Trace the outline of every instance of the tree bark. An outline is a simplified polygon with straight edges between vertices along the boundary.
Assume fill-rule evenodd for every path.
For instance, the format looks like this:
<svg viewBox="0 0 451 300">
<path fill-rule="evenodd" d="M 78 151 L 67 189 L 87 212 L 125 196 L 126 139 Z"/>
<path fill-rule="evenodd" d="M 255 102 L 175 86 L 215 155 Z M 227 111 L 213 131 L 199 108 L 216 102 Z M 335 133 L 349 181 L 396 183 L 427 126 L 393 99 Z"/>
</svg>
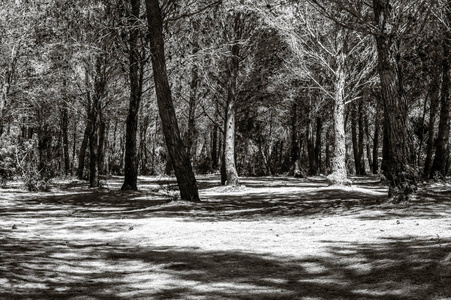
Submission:
<svg viewBox="0 0 451 300">
<path fill-rule="evenodd" d="M 365 169 L 364 148 L 364 119 L 363 102 L 361 99 L 358 104 L 358 116 L 359 136 L 358 140 L 359 150 L 359 175 L 366 175 Z"/>
<path fill-rule="evenodd" d="M 317 175 L 317 162 L 315 150 L 315 142 L 313 132 L 313 126 L 311 118 L 310 117 L 308 122 L 307 129 L 307 151 L 309 163 L 309 175 L 312 176 Z"/>
<path fill-rule="evenodd" d="M 428 135 L 426 152 L 426 156 L 424 165 L 423 178 L 430 179 L 434 152 L 435 124 L 439 108 L 440 100 L 440 79 L 442 71 L 437 65 L 436 67 L 433 76 L 429 92 L 430 106 L 429 118 L 428 129 Z"/>
<path fill-rule="evenodd" d="M 380 127 L 377 115 L 379 114 L 376 114 L 374 129 L 373 149 L 373 157 L 372 170 L 373 174 L 378 174 L 379 168 L 379 160 L 378 162 L 379 154 L 379 137 Z"/>
<path fill-rule="evenodd" d="M 120 190 L 137 190 L 138 167 L 137 150 L 137 133 L 138 127 L 139 109 L 142 95 L 143 73 L 144 63 L 141 59 L 139 40 L 140 29 L 136 26 L 140 16 L 140 0 L 130 0 L 131 6 L 131 13 L 128 17 L 130 29 L 128 42 L 129 50 L 129 69 L 130 91 L 129 109 L 126 124 L 125 150 L 124 167 L 124 182 Z"/>
<path fill-rule="evenodd" d="M 443 50 L 442 73 L 441 94 L 440 99 L 441 105 L 439 126 L 437 138 L 435 146 L 435 155 L 430 174 L 431 178 L 437 175 L 441 176 L 443 178 L 447 175 L 448 171 L 449 149 L 450 119 L 451 100 L 449 96 L 450 68 L 450 54 L 449 56 L 451 35 L 448 30 L 447 36 L 443 40 Z M 450 13 L 448 10 L 448 18 Z"/>
<path fill-rule="evenodd" d="M 162 13 L 159 4 L 159 0 L 146 0 L 146 10 L 148 22 L 152 63 L 159 114 L 162 121 L 163 132 L 169 154 L 175 173 L 180 191 L 181 200 L 194 201 L 200 201 L 198 192 L 197 183 L 192 168 L 189 156 L 181 138 L 172 99 L 171 92 L 166 67 L 164 52 L 163 25 Z"/>
<path fill-rule="evenodd" d="M 240 49 L 238 44 L 231 45 L 231 57 L 229 58 L 228 69 L 227 92 L 227 99 L 225 135 L 224 141 L 225 143 L 224 153 L 226 174 L 227 178 L 227 185 L 233 186 L 237 186 L 239 183 L 238 175 L 235 164 L 235 108 L 237 92 L 237 83 L 239 64 L 239 51 Z M 234 29 L 235 34 L 237 35 L 239 31 L 240 22 L 240 14 L 237 14 L 235 18 Z"/>
<path fill-rule="evenodd" d="M 377 0 L 373 0 L 374 11 L 376 23 L 380 31 L 375 35 L 377 47 L 378 62 L 377 70 L 379 74 L 381 85 L 381 92 L 384 105 L 384 118 L 386 137 L 386 155 L 384 158 L 386 170 L 384 174 L 390 183 L 388 196 L 394 201 L 398 201 L 407 200 L 410 194 L 416 191 L 417 183 L 415 170 L 409 166 L 410 150 L 410 136 L 407 121 L 407 103 L 404 94 L 400 75 L 401 71 L 399 61 L 399 41 L 394 40 L 392 34 L 389 24 L 392 20 L 390 18 L 392 8 L 388 1 Z"/>
<path fill-rule="evenodd" d="M 361 160 L 360 156 L 358 140 L 357 133 L 357 109 L 355 103 L 352 104 L 351 113 L 351 123 L 352 141 L 352 145 L 354 160 L 355 172 L 356 176 L 361 174 L 360 166 L 361 168 L 360 160 Z"/>
<path fill-rule="evenodd" d="M 334 121 L 333 119 L 334 127 L 334 156 L 332 160 L 332 174 L 328 175 L 328 179 L 332 184 L 341 185 L 349 184 L 349 180 L 347 179 L 346 160 L 346 149 L 345 126 L 345 103 L 344 98 L 346 74 L 345 71 L 346 56 L 345 51 L 345 43 L 342 30 L 337 37 L 339 52 L 337 59 L 336 77 L 334 83 Z"/>
<path fill-rule="evenodd" d="M 78 177 L 81 181 L 83 179 L 85 164 L 86 153 L 89 143 L 89 139 L 90 133 L 92 129 L 92 124 L 89 116 L 91 108 L 89 106 L 88 111 L 88 117 L 86 121 L 86 125 L 84 133 L 82 142 L 80 147 L 78 159 L 78 172 L 77 170 Z M 87 98 L 90 98 L 89 94 Z"/>
<path fill-rule="evenodd" d="M 68 136 L 69 132 L 68 131 L 69 119 L 68 115 L 67 104 L 63 102 L 62 117 L 62 129 L 63 149 L 64 167 L 64 171 L 66 175 L 70 174 L 71 172 L 70 164 L 69 149 L 69 140 Z"/>
<path fill-rule="evenodd" d="M 186 144 L 188 153 L 193 157 L 193 147 L 196 130 L 196 117 L 195 117 L 198 87 L 199 76 L 198 73 L 198 68 L 195 61 L 194 61 L 191 68 L 191 73 L 190 92 L 188 112 L 188 127 L 186 140 Z M 192 54 L 194 58 L 199 51 L 198 34 L 198 26 L 197 21 L 194 20 L 192 25 L 193 33 L 193 42 Z"/>
<path fill-rule="evenodd" d="M 323 124 L 321 116 L 317 116 L 316 121 L 316 138 L 315 153 L 315 157 L 317 169 L 317 173 L 320 172 L 321 174 L 322 170 L 322 148 L 322 134 Z"/>
</svg>

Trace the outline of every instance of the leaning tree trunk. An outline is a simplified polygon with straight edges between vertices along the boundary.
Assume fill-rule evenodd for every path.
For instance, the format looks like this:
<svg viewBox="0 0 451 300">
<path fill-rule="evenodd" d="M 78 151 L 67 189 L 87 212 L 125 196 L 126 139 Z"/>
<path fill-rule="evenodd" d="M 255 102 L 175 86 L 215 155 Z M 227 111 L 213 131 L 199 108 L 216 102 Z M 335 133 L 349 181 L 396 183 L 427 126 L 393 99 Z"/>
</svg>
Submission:
<svg viewBox="0 0 451 300">
<path fill-rule="evenodd" d="M 339 53 L 337 57 L 337 64 L 334 88 L 335 97 L 334 102 L 334 156 L 332 160 L 332 174 L 328 175 L 328 179 L 332 184 L 339 185 L 343 185 L 348 184 L 346 165 L 346 149 L 345 126 L 345 103 L 344 98 L 346 74 L 345 64 L 346 60 L 344 37 L 341 31 L 337 38 L 337 42 L 339 43 Z"/>
<path fill-rule="evenodd" d="M 397 49 L 396 41 L 393 41 L 391 29 L 387 26 L 390 16 L 391 7 L 388 1 L 374 0 L 374 6 L 375 20 L 380 30 L 375 36 L 377 45 L 378 61 L 377 69 L 380 78 L 381 92 L 384 104 L 384 118 L 386 138 L 386 154 L 384 158 L 385 162 L 385 176 L 390 181 L 388 197 L 394 201 L 400 201 L 408 199 L 409 194 L 415 192 L 417 185 L 415 170 L 409 166 L 410 150 L 410 138 L 407 121 L 408 113 L 407 103 L 403 93 L 402 84 L 399 71 L 399 62 L 397 59 Z"/>
<path fill-rule="evenodd" d="M 450 117 L 451 101 L 449 95 L 450 68 L 449 55 L 451 34 L 449 32 L 443 42 L 443 51 L 442 74 L 442 80 L 440 101 L 441 105 L 439 127 L 436 143 L 435 155 L 431 171 L 431 177 L 435 176 L 438 173 L 441 177 L 445 177 L 448 173 L 449 147 L 450 121 Z"/>
<path fill-rule="evenodd" d="M 140 15 L 140 0 L 131 0 L 131 14 L 128 16 L 130 24 L 130 30 L 128 43 L 129 47 L 129 69 L 130 91 L 129 109 L 126 124 L 125 151 L 124 182 L 120 190 L 137 190 L 138 167 L 137 150 L 137 137 L 139 110 L 142 92 L 143 72 L 143 63 L 140 58 L 141 55 L 139 50 L 140 36 L 139 38 L 140 30 L 136 24 Z"/>
<path fill-rule="evenodd" d="M 169 154 L 175 173 L 180 191 L 181 200 L 196 201 L 200 201 L 199 197 L 197 184 L 186 148 L 181 138 L 174 107 L 167 73 L 164 53 L 163 22 L 162 14 L 158 0 L 146 0 L 146 9 L 148 24 L 153 72 L 160 117 L 162 121 L 163 132 Z"/>
</svg>

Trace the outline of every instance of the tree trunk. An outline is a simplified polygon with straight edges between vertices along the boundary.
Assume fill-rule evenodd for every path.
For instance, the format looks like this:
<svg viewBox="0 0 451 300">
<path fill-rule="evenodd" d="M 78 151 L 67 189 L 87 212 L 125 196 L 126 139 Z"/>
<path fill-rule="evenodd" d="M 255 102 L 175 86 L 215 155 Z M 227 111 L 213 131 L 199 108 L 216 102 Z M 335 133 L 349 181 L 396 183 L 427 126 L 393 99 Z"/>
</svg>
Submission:
<svg viewBox="0 0 451 300">
<path fill-rule="evenodd" d="M 441 95 L 440 98 L 441 105 L 439 126 L 437 138 L 435 146 L 435 155 L 430 174 L 431 178 L 437 175 L 441 176 L 443 178 L 447 175 L 448 171 L 449 149 L 450 119 L 451 100 L 449 96 L 450 68 L 450 54 L 449 56 L 451 35 L 448 30 L 447 36 L 443 40 L 443 50 L 442 73 Z M 448 18 L 450 13 L 448 10 Z"/>
<path fill-rule="evenodd" d="M 105 175 L 105 150 L 106 136 L 106 132 L 107 126 L 106 128 L 106 123 L 102 115 L 103 114 L 99 114 L 99 131 L 98 136 L 99 134 L 98 141 L 98 158 L 97 156 L 98 162 L 98 169 L 99 175 Z"/>
<path fill-rule="evenodd" d="M 322 172 L 322 150 L 321 152 L 322 144 L 322 134 L 323 124 L 322 119 L 319 115 L 316 119 L 316 138 L 315 153 L 315 157 L 317 169 L 317 172 Z"/>
<path fill-rule="evenodd" d="M 377 0 L 373 0 L 374 8 L 375 20 L 380 30 L 375 36 L 377 45 L 378 61 L 377 69 L 380 79 L 382 97 L 384 104 L 384 119 L 386 135 L 386 156 L 384 157 L 386 170 L 384 174 L 390 183 L 388 196 L 395 201 L 400 201 L 408 199 L 409 194 L 415 192 L 417 184 L 415 170 L 409 166 L 410 150 L 410 136 L 407 121 L 407 103 L 404 95 L 400 76 L 401 72 L 399 63 L 398 42 L 393 40 L 391 29 L 386 25 L 390 22 L 391 10 L 391 5 L 387 1 Z"/>
<path fill-rule="evenodd" d="M 158 0 L 146 0 L 146 9 L 148 24 L 152 62 L 155 86 L 160 117 L 162 121 L 163 132 L 169 154 L 175 173 L 180 191 L 181 200 L 196 201 L 200 201 L 198 192 L 197 183 L 192 168 L 188 154 L 181 138 L 172 99 L 171 92 L 166 67 L 164 52 L 163 25 L 162 15 Z"/>
<path fill-rule="evenodd" d="M 351 121 L 352 141 L 352 145 L 354 160 L 355 172 L 356 176 L 361 174 L 360 166 L 361 168 L 360 162 L 361 158 L 360 157 L 359 147 L 357 133 L 357 109 L 355 103 L 352 104 L 351 113 Z"/>
<path fill-rule="evenodd" d="M 85 165 L 86 151 L 88 147 L 90 133 L 92 129 L 92 124 L 90 119 L 88 115 L 87 121 L 86 119 L 86 125 L 84 133 L 82 142 L 80 147 L 78 159 L 78 172 L 77 170 L 78 177 L 81 181 L 83 178 Z M 89 110 L 90 112 L 90 107 Z M 90 113 L 87 114 L 89 115 Z"/>
<path fill-rule="evenodd" d="M 293 176 L 297 177 L 301 177 L 301 171 L 299 167 L 298 161 L 299 155 L 298 132 L 298 128 L 297 125 L 298 121 L 297 114 L 297 102 L 294 98 L 291 110 L 291 165 L 293 169 Z"/>
<path fill-rule="evenodd" d="M 99 187 L 98 158 L 98 145 L 99 147 L 98 140 L 98 123 L 97 125 L 99 111 L 98 102 L 99 100 L 97 95 L 95 95 L 93 101 L 94 99 L 89 116 L 89 121 L 91 124 L 91 129 L 89 133 L 89 147 L 90 151 L 89 168 L 89 175 L 90 187 Z"/>
<path fill-rule="evenodd" d="M 198 67 L 196 64 L 196 59 L 191 65 L 191 75 L 190 92 L 188 114 L 188 127 L 186 140 L 186 144 L 188 153 L 193 157 L 193 145 L 195 136 L 196 128 L 196 119 L 195 115 L 196 109 L 196 101 L 198 89 L 198 83 L 199 79 L 198 72 Z M 196 20 L 193 20 L 192 24 L 193 34 L 193 43 L 192 54 L 194 58 L 199 50 L 198 35 L 198 24 Z"/>
<path fill-rule="evenodd" d="M 364 150 L 364 119 L 363 102 L 364 101 L 360 100 L 358 106 L 358 116 L 359 136 L 358 140 L 359 150 L 359 175 L 366 175 L 365 169 Z"/>
<path fill-rule="evenodd" d="M 216 124 L 214 124 L 212 130 L 212 146 L 211 150 L 212 170 L 216 170 L 218 166 L 218 128 Z"/>
<path fill-rule="evenodd" d="M 373 174 L 378 174 L 379 168 L 379 160 L 378 162 L 379 154 L 379 137 L 380 127 L 378 117 L 376 113 L 375 124 L 374 132 L 373 147 L 373 159 L 372 170 Z"/>
<path fill-rule="evenodd" d="M 425 164 L 424 165 L 423 178 L 430 178 L 434 151 L 435 126 L 436 118 L 438 113 L 440 101 L 440 79 L 442 71 L 439 71 L 439 66 L 436 66 L 433 76 L 429 92 L 430 106 L 429 118 L 428 129 L 428 136 L 426 154 Z"/>
<path fill-rule="evenodd" d="M 239 44 L 235 44 L 231 46 L 231 53 L 232 55 L 229 59 L 228 67 L 227 94 L 227 99 L 225 135 L 225 166 L 227 177 L 227 185 L 236 186 L 239 184 L 238 175 L 235 164 L 235 108 L 237 92 L 237 83 L 239 64 Z M 239 30 L 240 22 L 240 13 L 235 18 L 234 30 L 236 35 Z"/>
<path fill-rule="evenodd" d="M 313 132 L 313 127 L 312 120 L 309 118 L 307 130 L 307 151 L 309 163 L 309 175 L 312 176 L 317 175 L 317 161 L 315 153 L 315 142 Z"/>
<path fill-rule="evenodd" d="M 346 60 L 344 36 L 342 30 L 337 37 L 337 41 L 339 45 L 339 53 L 337 57 L 337 64 L 336 75 L 334 83 L 334 121 L 334 156 L 332 160 L 332 174 L 328 175 L 328 179 L 332 184 L 341 185 L 348 184 L 346 165 L 346 149 L 345 126 L 345 103 L 344 98 L 346 74 L 345 71 L 346 65 L 345 67 Z"/>
<path fill-rule="evenodd" d="M 140 15 L 140 0 L 130 0 L 131 6 L 131 13 L 128 17 L 130 29 L 128 42 L 129 50 L 129 69 L 130 91 L 129 109 L 126 122 L 125 153 L 124 164 L 125 162 L 124 182 L 120 190 L 137 190 L 138 167 L 137 150 L 137 133 L 138 127 L 139 109 L 142 95 L 143 73 L 144 63 L 141 59 L 140 46 L 140 36 L 139 38 L 140 31 L 136 24 Z"/>
<path fill-rule="evenodd" d="M 63 148 L 64 167 L 64 171 L 66 175 L 67 175 L 71 173 L 70 163 L 69 150 L 69 141 L 68 134 L 69 134 L 68 130 L 69 120 L 67 108 L 67 104 L 65 103 L 63 104 L 62 117 L 62 128 Z"/>
<path fill-rule="evenodd" d="M 365 114 L 364 118 L 366 142 L 366 151 L 367 155 L 368 165 L 370 172 L 372 172 L 373 166 L 373 162 L 371 154 L 370 141 L 369 121 L 368 118 L 368 110 Z"/>
</svg>

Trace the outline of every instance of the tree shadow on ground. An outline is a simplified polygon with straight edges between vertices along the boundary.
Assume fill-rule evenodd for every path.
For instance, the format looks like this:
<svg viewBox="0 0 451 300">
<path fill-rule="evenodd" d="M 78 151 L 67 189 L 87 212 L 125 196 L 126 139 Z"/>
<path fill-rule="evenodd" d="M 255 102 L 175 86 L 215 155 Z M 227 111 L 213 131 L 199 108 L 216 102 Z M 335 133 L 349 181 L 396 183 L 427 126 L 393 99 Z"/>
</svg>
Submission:
<svg viewBox="0 0 451 300">
<path fill-rule="evenodd" d="M 56 240 L 24 240 L 9 238 L 1 240 L 0 250 L 2 263 L 0 267 L 0 298 L 5 299 L 102 299 L 437 299 L 451 295 L 451 240 L 435 240 L 395 239 L 373 244 L 344 242 L 332 244 L 324 240 L 327 251 L 324 255 L 298 258 L 273 256 L 259 253 L 228 251 L 204 251 L 194 248 L 156 247 L 135 247 L 118 243 L 110 244 L 94 240 L 75 245 Z"/>
<path fill-rule="evenodd" d="M 4 216 L 54 217 L 63 216 L 90 218 L 98 217 L 109 218 L 125 217 L 130 218 L 145 218 L 153 216 L 166 217 L 185 217 L 189 215 L 193 221 L 205 220 L 209 221 L 222 220 L 248 220 L 279 217 L 293 217 L 323 215 L 347 215 L 366 212 L 359 217 L 363 220 L 374 220 L 400 218 L 428 218 L 443 217 L 445 212 L 449 210 L 451 200 L 447 192 L 434 192 L 421 190 L 414 200 L 405 203 L 386 205 L 385 186 L 371 177 L 352 178 L 359 185 L 352 189 L 328 187 L 324 185 L 325 181 L 324 177 L 316 177 L 312 179 L 320 183 L 314 183 L 309 179 L 298 179 L 282 177 L 267 177 L 263 178 L 242 178 L 247 187 L 239 193 L 230 192 L 210 193 L 201 190 L 204 195 L 201 203 L 193 203 L 182 201 L 172 201 L 170 194 L 159 193 L 144 189 L 137 191 L 126 191 L 102 189 L 66 189 L 64 194 L 42 194 L 31 197 L 22 196 L 15 199 L 11 198 L 8 203 L 0 203 L 0 213 Z M 215 181 L 217 176 L 207 176 L 199 179 L 199 186 L 210 187 Z M 142 182 L 145 187 L 157 185 L 158 178 L 143 178 Z M 172 184 L 170 178 L 163 184 Z M 266 189 L 269 185 L 271 189 Z"/>
</svg>

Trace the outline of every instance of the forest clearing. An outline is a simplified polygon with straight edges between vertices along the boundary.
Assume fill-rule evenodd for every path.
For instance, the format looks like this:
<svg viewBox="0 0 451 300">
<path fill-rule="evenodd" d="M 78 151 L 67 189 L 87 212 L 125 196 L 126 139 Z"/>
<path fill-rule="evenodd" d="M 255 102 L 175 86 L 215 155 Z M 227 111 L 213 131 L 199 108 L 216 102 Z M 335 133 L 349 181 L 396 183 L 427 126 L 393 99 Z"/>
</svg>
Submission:
<svg viewBox="0 0 451 300">
<path fill-rule="evenodd" d="M 176 179 L 168 177 L 139 177 L 140 191 L 120 191 L 122 177 L 113 177 L 103 180 L 103 188 L 87 188 L 84 182 L 55 181 L 51 192 L 28 193 L 12 182 L 0 192 L 0 299 L 449 299 L 451 292 L 451 184 L 443 183 L 421 185 L 414 199 L 401 203 L 386 203 L 387 187 L 376 177 L 352 177 L 352 187 L 329 186 L 325 177 L 318 176 L 300 179 L 285 177 L 241 178 L 242 186 L 236 187 L 219 186 L 219 175 L 207 175 L 198 177 L 201 202 L 179 201 L 171 189 Z"/>
<path fill-rule="evenodd" d="M 451 183 L 451 95 L 451 0 L 105 0 L 0 0 L 0 299 L 451 299 Z"/>
</svg>

